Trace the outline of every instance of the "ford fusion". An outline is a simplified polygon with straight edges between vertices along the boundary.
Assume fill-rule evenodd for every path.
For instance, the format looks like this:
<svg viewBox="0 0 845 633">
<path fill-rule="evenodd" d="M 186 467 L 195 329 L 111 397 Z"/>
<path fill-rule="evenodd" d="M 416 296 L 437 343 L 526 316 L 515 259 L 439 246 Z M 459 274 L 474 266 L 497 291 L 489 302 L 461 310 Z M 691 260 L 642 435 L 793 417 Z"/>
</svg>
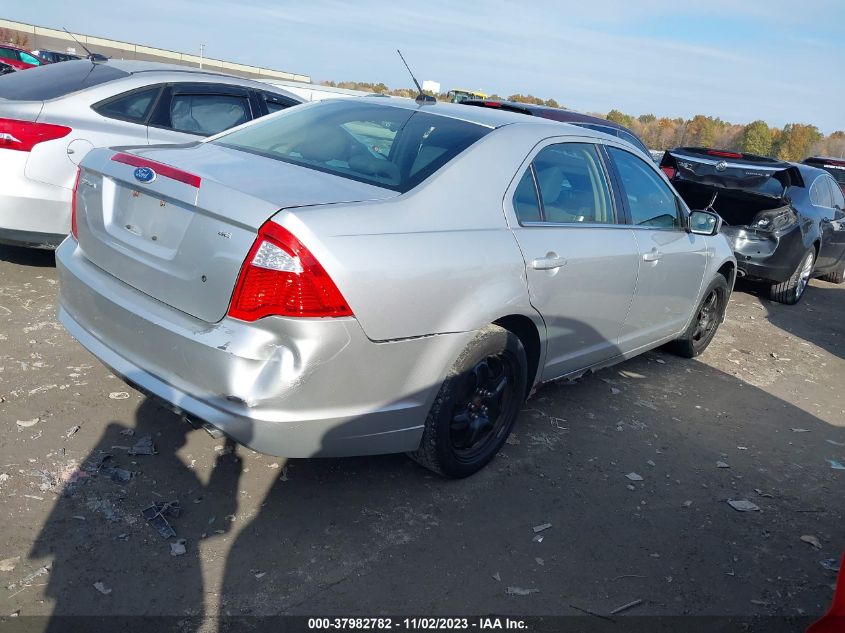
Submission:
<svg viewBox="0 0 845 633">
<path fill-rule="evenodd" d="M 440 474 L 459 478 L 476 472 L 494 457 L 513 428 L 524 400 L 539 383 L 608 366 L 665 343 L 688 358 L 705 350 L 721 322 L 735 275 L 735 260 L 714 213 L 690 212 L 649 157 L 620 139 L 573 126 L 497 110 L 374 98 L 316 103 L 294 108 L 189 145 L 92 150 L 81 163 L 73 199 L 72 234 L 56 252 L 61 285 L 60 319 L 72 335 L 126 381 L 261 452 L 291 457 L 342 456 L 403 452 Z"/>
</svg>

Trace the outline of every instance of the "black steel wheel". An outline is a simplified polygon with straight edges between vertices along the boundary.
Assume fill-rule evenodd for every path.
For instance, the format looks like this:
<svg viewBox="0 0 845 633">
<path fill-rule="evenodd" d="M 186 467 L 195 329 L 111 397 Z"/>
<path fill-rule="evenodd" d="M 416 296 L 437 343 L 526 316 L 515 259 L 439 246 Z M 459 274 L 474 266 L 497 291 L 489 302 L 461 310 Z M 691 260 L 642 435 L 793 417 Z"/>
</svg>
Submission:
<svg viewBox="0 0 845 633">
<path fill-rule="evenodd" d="M 669 351 L 683 357 L 690 358 L 696 357 L 704 351 L 713 339 L 720 324 L 723 320 L 729 296 L 729 290 L 726 278 L 719 274 L 712 280 L 703 293 L 703 297 L 698 305 L 687 329 L 680 337 L 666 346 Z"/>
<path fill-rule="evenodd" d="M 426 420 L 420 447 L 409 455 L 417 462 L 439 474 L 454 478 L 466 477 L 478 471 L 494 458 L 511 432 L 527 393 L 527 362 L 524 348 L 516 335 L 500 327 L 492 325 L 480 331 L 456 361 L 442 385 Z"/>
</svg>

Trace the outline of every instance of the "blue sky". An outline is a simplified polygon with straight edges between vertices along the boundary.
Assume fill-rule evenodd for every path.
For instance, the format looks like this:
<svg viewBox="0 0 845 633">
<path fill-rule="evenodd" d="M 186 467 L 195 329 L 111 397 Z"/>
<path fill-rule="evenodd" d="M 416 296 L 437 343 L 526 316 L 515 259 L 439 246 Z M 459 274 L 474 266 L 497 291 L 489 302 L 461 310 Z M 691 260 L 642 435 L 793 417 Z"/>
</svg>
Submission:
<svg viewBox="0 0 845 633">
<path fill-rule="evenodd" d="M 154 0 L 108 3 L 98 0 L 38 0 L 6 6 L 1 17 L 187 52 L 197 52 L 204 42 L 207 56 L 308 74 L 314 79 L 381 81 L 394 88 L 411 84 L 394 50 L 400 47 L 420 80 L 433 79 L 448 87 L 476 88 L 504 95 L 520 92 L 555 98 L 563 105 L 579 110 L 605 113 L 614 107 L 628 113 L 687 117 L 700 113 L 743 124 L 759 118 L 779 127 L 791 122 L 813 123 L 826 133 L 845 128 L 845 3 L 841 0 L 708 0 L 704 2 L 649 0 L 522 1 L 430 0 L 411 2 L 315 0 L 291 2 L 211 0 Z"/>
</svg>

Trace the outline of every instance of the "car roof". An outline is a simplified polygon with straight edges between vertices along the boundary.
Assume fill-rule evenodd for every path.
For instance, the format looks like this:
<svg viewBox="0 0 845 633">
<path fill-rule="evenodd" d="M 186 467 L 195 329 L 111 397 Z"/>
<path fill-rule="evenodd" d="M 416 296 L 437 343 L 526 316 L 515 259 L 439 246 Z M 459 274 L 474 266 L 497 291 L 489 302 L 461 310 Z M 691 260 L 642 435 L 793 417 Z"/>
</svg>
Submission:
<svg viewBox="0 0 845 633">
<path fill-rule="evenodd" d="M 473 99 L 464 101 L 462 105 L 473 105 L 477 107 L 493 103 L 500 104 L 505 107 L 526 111 L 538 116 L 563 122 L 575 122 L 592 123 L 626 131 L 633 133 L 628 128 L 610 120 L 564 108 L 503 100 Z"/>
<path fill-rule="evenodd" d="M 457 119 L 489 127 L 495 128 L 513 124 L 548 124 L 548 120 L 527 117 L 523 114 L 490 108 L 472 108 L 459 104 L 440 102 L 419 105 L 413 99 L 395 98 L 386 99 L 375 97 L 360 97 L 355 99 L 356 102 L 366 102 L 385 107 L 393 107 L 421 111 L 436 115 Z M 579 129 L 580 134 L 587 130 Z"/>
<path fill-rule="evenodd" d="M 0 42 L 0 47 L 7 48 L 20 51 L 29 52 L 31 52 L 30 51 L 24 48 L 23 48 L 10 43 L 6 43 Z"/>
</svg>

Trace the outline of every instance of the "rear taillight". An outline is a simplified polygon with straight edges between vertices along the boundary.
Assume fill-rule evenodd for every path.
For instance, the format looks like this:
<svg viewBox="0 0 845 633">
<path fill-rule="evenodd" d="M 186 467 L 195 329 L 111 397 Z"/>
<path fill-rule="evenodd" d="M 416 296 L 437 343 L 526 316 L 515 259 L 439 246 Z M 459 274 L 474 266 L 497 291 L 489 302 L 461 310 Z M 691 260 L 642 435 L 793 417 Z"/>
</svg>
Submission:
<svg viewBox="0 0 845 633">
<path fill-rule="evenodd" d="M 0 118 L 0 149 L 9 149 L 21 151 L 31 151 L 36 144 L 65 137 L 71 132 L 73 128 L 51 124 Z"/>
<path fill-rule="evenodd" d="M 352 311 L 328 274 L 307 248 L 287 230 L 269 220 L 262 226 L 241 270 L 233 295 L 228 315 L 246 321 L 253 321 L 271 315 L 294 317 L 329 317 L 352 316 Z"/>
<path fill-rule="evenodd" d="M 77 196 L 81 175 L 81 169 L 77 167 L 77 172 L 75 181 L 72 192 L 71 209 L 71 234 L 78 242 L 77 208 Z"/>
<path fill-rule="evenodd" d="M 715 156 L 727 158 L 742 159 L 743 155 L 739 153 L 727 151 L 715 150 L 708 150 L 707 155 Z"/>
<path fill-rule="evenodd" d="M 665 173 L 667 177 L 671 180 L 673 179 L 676 173 L 676 172 L 675 168 L 667 166 L 662 166 L 660 169 Z"/>
</svg>

